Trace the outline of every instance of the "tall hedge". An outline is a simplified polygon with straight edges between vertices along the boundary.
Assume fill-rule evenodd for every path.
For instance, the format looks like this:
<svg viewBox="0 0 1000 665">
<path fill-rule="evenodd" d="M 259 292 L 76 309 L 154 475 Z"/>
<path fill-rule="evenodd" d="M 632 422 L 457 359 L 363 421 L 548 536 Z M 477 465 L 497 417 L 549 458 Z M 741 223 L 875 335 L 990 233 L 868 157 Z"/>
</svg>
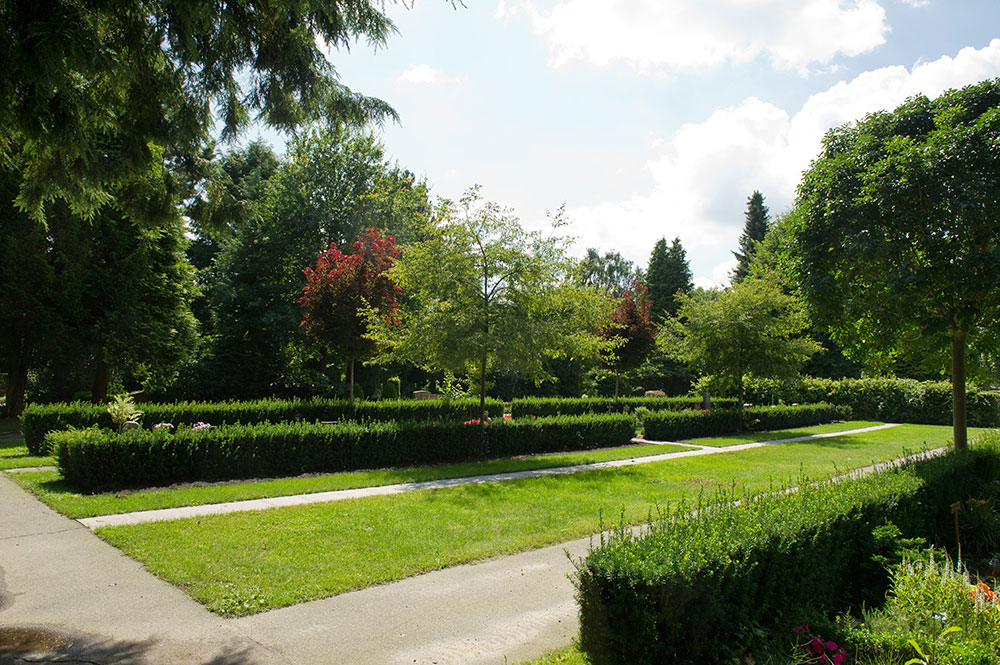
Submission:
<svg viewBox="0 0 1000 665">
<path fill-rule="evenodd" d="M 695 409 L 701 409 L 702 398 L 698 396 L 682 396 L 680 397 L 633 397 L 611 398 L 600 397 L 586 398 L 554 398 L 538 397 L 516 398 L 511 402 L 511 414 L 515 418 L 561 415 L 577 415 L 586 413 L 627 412 L 643 407 L 651 411 Z M 730 409 L 736 407 L 736 400 L 730 398 L 714 399 L 710 400 L 713 408 Z"/>
<path fill-rule="evenodd" d="M 445 422 L 462 421 L 478 418 L 479 401 L 475 399 L 414 401 L 410 400 L 356 401 L 317 398 L 309 400 L 291 400 L 269 399 L 247 401 L 144 403 L 137 405 L 144 414 L 141 421 L 149 427 L 161 422 L 168 422 L 176 426 L 204 422 L 216 425 L 241 423 L 246 424 L 262 422 L 273 423 L 297 421 L 311 422 L 349 420 L 354 421 L 423 420 Z M 80 429 L 95 426 L 108 429 L 112 425 L 106 407 L 82 402 L 68 403 L 30 404 L 22 414 L 22 429 L 27 447 L 32 454 L 45 454 L 44 437 L 48 432 L 72 427 Z M 490 398 L 487 402 L 488 417 L 498 417 L 503 415 L 503 402 Z"/>
<path fill-rule="evenodd" d="M 47 437 L 65 481 L 76 489 L 88 491 L 126 487 L 159 485 L 200 480 L 208 481 L 368 469 L 469 460 L 489 456 L 502 456 L 625 445 L 634 437 L 635 418 L 625 414 L 594 414 L 576 417 L 565 416 L 519 422 L 495 421 L 485 427 L 454 422 L 346 422 L 335 425 L 308 423 L 262 423 L 251 425 L 227 425 L 201 430 L 181 429 L 173 435 L 164 431 L 133 430 L 122 434 L 96 428 L 51 432 Z"/>
<path fill-rule="evenodd" d="M 701 437 L 725 435 L 739 432 L 739 412 L 723 410 L 701 411 L 664 411 L 648 414 L 644 419 L 644 438 L 655 441 L 674 441 Z M 792 406 L 752 407 L 745 409 L 746 429 L 750 431 L 764 431 L 807 426 L 849 419 L 851 415 L 850 408 L 823 403 Z"/>
<path fill-rule="evenodd" d="M 855 418 L 888 422 L 941 425 L 952 425 L 952 394 L 950 381 L 935 382 L 893 378 L 829 379 L 806 378 L 795 384 L 767 381 L 755 381 L 747 383 L 747 399 L 756 403 L 768 403 L 777 400 L 787 403 L 802 403 L 822 401 L 850 407 Z M 967 392 L 968 425 L 978 427 L 995 427 L 1000 425 L 1000 392 L 971 389 Z"/>
<path fill-rule="evenodd" d="M 736 655 L 726 648 L 759 630 L 781 634 L 819 614 L 828 616 L 860 601 L 871 588 L 885 589 L 886 573 L 873 560 L 883 545 L 873 532 L 892 521 L 907 537 L 920 536 L 941 544 L 950 542 L 949 505 L 975 496 L 1000 477 L 1000 436 L 990 442 L 974 446 L 968 455 L 950 454 L 859 479 L 808 486 L 798 492 L 738 497 L 723 494 L 707 505 L 680 507 L 638 535 L 627 529 L 617 529 L 576 565 L 577 598 L 580 610 L 580 643 L 592 665 L 722 663 Z"/>
</svg>

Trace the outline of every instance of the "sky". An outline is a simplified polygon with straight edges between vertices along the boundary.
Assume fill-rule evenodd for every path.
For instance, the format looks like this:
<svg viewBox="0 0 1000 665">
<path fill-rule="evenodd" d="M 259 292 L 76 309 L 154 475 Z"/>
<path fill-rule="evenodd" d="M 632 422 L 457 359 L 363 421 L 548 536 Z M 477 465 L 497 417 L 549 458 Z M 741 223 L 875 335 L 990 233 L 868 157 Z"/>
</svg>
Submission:
<svg viewBox="0 0 1000 665">
<path fill-rule="evenodd" d="M 587 247 L 618 252 L 644 269 L 656 239 L 680 237 L 699 287 L 727 285 L 750 194 L 759 189 L 773 216 L 790 208 L 802 172 L 819 152 L 824 131 L 879 110 L 890 110 L 917 93 L 933 97 L 946 90 L 1000 76 L 1000 3 L 995 0 L 465 0 L 465 6 L 445 0 L 414 0 L 385 7 L 398 31 L 378 50 L 363 42 L 329 54 L 342 82 L 353 90 L 388 101 L 400 114 L 400 122 L 376 129 L 389 157 L 427 181 L 434 196 L 458 199 L 469 186 L 481 184 L 483 197 L 511 207 L 526 228 L 547 227 L 546 213 L 565 205 L 574 254 L 582 257 Z M 280 138 L 263 136 L 281 151 Z"/>
</svg>

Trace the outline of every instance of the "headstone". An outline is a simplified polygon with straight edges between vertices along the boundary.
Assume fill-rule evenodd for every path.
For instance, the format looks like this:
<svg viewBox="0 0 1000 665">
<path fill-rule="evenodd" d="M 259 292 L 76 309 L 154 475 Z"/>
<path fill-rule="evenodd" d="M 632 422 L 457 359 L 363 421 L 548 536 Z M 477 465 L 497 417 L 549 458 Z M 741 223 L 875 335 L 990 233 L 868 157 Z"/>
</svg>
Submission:
<svg viewBox="0 0 1000 665">
<path fill-rule="evenodd" d="M 435 394 L 428 391 L 421 390 L 417 390 L 412 392 L 412 398 L 415 400 L 431 400 L 438 399 L 441 397 L 439 394 Z"/>
<path fill-rule="evenodd" d="M 644 394 L 645 397 L 666 397 L 666 393 L 661 390 L 647 390 Z"/>
<path fill-rule="evenodd" d="M 139 423 L 135 421 L 127 421 L 122 424 L 121 429 L 122 432 L 133 430 L 137 430 L 141 427 Z"/>
<path fill-rule="evenodd" d="M 707 411 L 711 409 L 711 402 L 710 393 L 707 391 L 702 394 L 702 404 L 701 409 Z"/>
</svg>

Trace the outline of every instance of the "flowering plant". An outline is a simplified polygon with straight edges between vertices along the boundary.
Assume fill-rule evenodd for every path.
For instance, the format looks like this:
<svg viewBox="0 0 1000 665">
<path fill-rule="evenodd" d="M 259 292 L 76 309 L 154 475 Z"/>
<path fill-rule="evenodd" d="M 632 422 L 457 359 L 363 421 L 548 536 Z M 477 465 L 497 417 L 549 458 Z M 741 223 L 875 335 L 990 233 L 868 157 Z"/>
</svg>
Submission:
<svg viewBox="0 0 1000 665">
<path fill-rule="evenodd" d="M 845 650 L 832 641 L 826 641 L 812 633 L 808 624 L 793 628 L 796 633 L 805 633 L 806 642 L 798 645 L 805 654 L 804 663 L 808 665 L 842 665 L 846 659 Z"/>
<path fill-rule="evenodd" d="M 199 421 L 193 424 L 191 428 L 193 432 L 194 431 L 207 429 L 211 429 L 213 427 L 211 424 Z"/>
<path fill-rule="evenodd" d="M 174 427 L 173 423 L 161 422 L 153 426 L 153 430 L 163 429 L 169 432 L 173 431 Z"/>
</svg>

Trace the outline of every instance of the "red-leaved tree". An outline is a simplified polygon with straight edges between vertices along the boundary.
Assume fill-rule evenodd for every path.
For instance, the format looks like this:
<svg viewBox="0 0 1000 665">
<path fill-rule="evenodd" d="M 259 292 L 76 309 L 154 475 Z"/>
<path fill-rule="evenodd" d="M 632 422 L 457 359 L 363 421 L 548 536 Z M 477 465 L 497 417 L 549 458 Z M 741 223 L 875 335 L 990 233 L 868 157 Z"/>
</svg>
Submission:
<svg viewBox="0 0 1000 665">
<path fill-rule="evenodd" d="M 652 302 L 647 289 L 639 280 L 633 277 L 629 286 L 624 289 L 618 304 L 611 315 L 610 322 L 599 330 L 602 337 L 617 341 L 618 345 L 606 354 L 604 362 L 615 371 L 615 398 L 619 396 L 619 384 L 620 374 L 641 365 L 655 344 L 656 328 L 651 319 Z"/>
<path fill-rule="evenodd" d="M 368 228 L 353 245 L 351 254 L 345 254 L 333 243 L 319 254 L 315 268 L 305 268 L 306 283 L 299 301 L 304 310 L 304 319 L 300 325 L 328 351 L 340 356 L 347 361 L 349 382 L 349 399 L 353 400 L 355 360 L 362 360 L 373 355 L 376 350 L 375 343 L 366 337 L 367 326 L 364 312 L 369 306 L 388 322 L 397 324 L 397 298 L 401 291 L 388 275 L 388 271 L 400 253 L 393 236 L 384 236 L 378 229 Z"/>
</svg>

